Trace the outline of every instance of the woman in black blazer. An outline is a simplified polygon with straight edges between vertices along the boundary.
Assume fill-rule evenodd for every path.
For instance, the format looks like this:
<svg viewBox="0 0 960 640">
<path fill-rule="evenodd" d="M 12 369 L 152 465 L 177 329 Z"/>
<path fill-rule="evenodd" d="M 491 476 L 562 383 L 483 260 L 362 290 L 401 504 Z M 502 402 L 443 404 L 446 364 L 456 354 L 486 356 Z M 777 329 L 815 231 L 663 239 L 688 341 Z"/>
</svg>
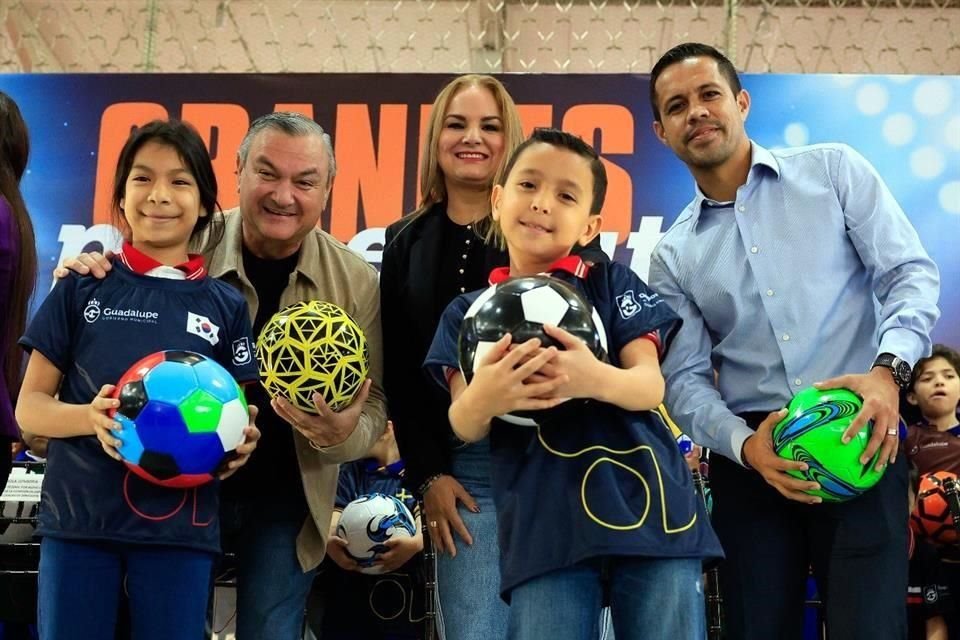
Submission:
<svg viewBox="0 0 960 640">
<path fill-rule="evenodd" d="M 455 78 L 442 89 L 433 104 L 422 156 L 420 187 L 422 200 L 418 208 L 387 228 L 381 270 L 381 302 L 386 396 L 402 457 L 406 465 L 406 484 L 424 500 L 423 522 L 437 552 L 438 621 L 448 640 L 487 640 L 506 637 L 507 607 L 499 597 L 499 556 L 494 508 L 489 483 L 489 441 L 467 445 L 455 439 L 446 416 L 451 397 L 424 376 L 421 368 L 443 310 L 456 295 L 488 286 L 488 275 L 493 268 L 508 265 L 506 253 L 483 241 L 489 222 L 491 187 L 512 151 L 522 142 L 521 124 L 515 104 L 503 85 L 490 75 L 466 75 Z M 584 250 L 585 259 L 596 261 L 607 259 L 596 242 Z"/>
</svg>

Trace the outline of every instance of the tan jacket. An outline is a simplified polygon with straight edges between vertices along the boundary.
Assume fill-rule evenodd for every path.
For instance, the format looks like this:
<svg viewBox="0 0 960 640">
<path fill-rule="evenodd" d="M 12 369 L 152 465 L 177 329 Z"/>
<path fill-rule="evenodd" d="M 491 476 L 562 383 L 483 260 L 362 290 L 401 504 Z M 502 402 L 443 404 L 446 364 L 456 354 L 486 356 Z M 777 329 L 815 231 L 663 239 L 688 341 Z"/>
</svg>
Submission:
<svg viewBox="0 0 960 640">
<path fill-rule="evenodd" d="M 304 490 L 310 513 L 297 538 L 297 555 L 302 568 L 306 571 L 319 565 L 324 556 L 336 491 L 339 464 L 361 458 L 384 431 L 386 416 L 385 399 L 382 386 L 383 362 L 378 278 L 376 270 L 357 254 L 318 228 L 304 239 L 297 266 L 280 298 L 280 308 L 304 300 L 322 300 L 332 302 L 343 308 L 363 329 L 369 347 L 372 387 L 357 427 L 347 440 L 335 446 L 315 450 L 299 432 L 294 431 L 294 439 Z M 242 218 L 236 208 L 225 213 L 225 233 L 221 241 L 204 252 L 209 275 L 231 284 L 242 293 L 249 306 L 252 323 L 256 316 L 259 302 L 257 294 L 244 271 L 242 255 Z"/>
</svg>

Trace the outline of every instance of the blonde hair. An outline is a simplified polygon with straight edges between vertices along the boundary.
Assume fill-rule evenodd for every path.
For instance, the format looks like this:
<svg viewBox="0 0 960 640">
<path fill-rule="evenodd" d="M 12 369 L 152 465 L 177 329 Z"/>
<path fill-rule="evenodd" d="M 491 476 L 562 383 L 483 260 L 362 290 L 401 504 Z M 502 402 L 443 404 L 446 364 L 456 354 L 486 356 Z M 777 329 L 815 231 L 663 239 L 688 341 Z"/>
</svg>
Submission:
<svg viewBox="0 0 960 640">
<path fill-rule="evenodd" d="M 411 221 L 428 210 L 434 205 L 445 200 L 447 195 L 444 175 L 439 165 L 437 150 L 445 116 L 454 97 L 464 89 L 476 86 L 486 88 L 492 95 L 499 109 L 503 128 L 504 140 L 504 150 L 490 183 L 489 188 L 497 183 L 509 157 L 524 139 L 519 114 L 513 99 L 500 81 L 490 75 L 468 74 L 456 77 L 439 92 L 432 107 L 423 148 L 420 172 L 420 187 L 421 199 L 417 207 L 408 217 Z"/>
</svg>

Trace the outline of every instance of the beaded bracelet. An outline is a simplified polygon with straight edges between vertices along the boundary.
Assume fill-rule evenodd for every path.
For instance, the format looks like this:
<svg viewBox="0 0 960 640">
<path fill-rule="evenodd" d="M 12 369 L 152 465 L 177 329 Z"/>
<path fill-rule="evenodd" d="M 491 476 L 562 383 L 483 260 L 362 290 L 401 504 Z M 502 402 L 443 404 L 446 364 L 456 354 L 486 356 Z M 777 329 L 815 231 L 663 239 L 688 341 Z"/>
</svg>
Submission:
<svg viewBox="0 0 960 640">
<path fill-rule="evenodd" d="M 435 481 L 441 477 L 446 474 L 439 473 L 429 476 L 418 488 L 418 493 L 422 498 Z"/>
</svg>

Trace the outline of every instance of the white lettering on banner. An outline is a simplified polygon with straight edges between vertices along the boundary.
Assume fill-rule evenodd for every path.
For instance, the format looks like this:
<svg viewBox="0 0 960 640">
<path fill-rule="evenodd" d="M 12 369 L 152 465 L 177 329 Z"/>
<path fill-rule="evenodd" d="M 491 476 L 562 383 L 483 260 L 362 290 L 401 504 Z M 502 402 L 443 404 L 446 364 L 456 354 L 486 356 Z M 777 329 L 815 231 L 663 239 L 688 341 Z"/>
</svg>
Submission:
<svg viewBox="0 0 960 640">
<path fill-rule="evenodd" d="M 77 256 L 85 250 L 105 250 L 118 251 L 122 245 L 122 238 L 116 228 L 108 224 L 98 224 L 87 229 L 82 225 L 66 224 L 61 226 L 58 241 L 63 244 L 58 264 L 62 264 L 63 260 Z M 631 250 L 630 267 L 644 282 L 648 280 L 651 253 L 664 234 L 662 230 L 663 216 L 641 216 L 637 230 L 630 233 L 626 242 L 626 248 Z M 349 248 L 359 254 L 370 263 L 379 266 L 382 260 L 385 227 L 372 227 L 360 231 L 347 243 Z M 608 255 L 612 257 L 616 248 L 617 232 L 607 231 L 600 234 L 601 249 Z"/>
<path fill-rule="evenodd" d="M 61 225 L 58 241 L 62 244 L 61 252 L 57 264 L 61 265 L 65 259 L 73 258 L 86 251 L 119 251 L 122 246 L 122 237 L 119 231 L 113 226 L 109 224 L 98 224 L 87 228 L 82 225 L 70 224 Z M 55 278 L 51 284 L 51 288 L 57 283 Z"/>
<path fill-rule="evenodd" d="M 385 228 L 381 227 L 373 227 L 358 232 L 348 244 L 348 247 L 358 253 L 366 260 L 372 264 L 379 265 L 382 261 L 383 246 L 385 239 Z"/>
<path fill-rule="evenodd" d="M 663 216 L 642 216 L 640 222 L 638 230 L 630 233 L 626 246 L 632 251 L 630 267 L 646 284 L 649 280 L 650 257 L 655 247 L 665 233 L 661 232 L 663 221 Z"/>
</svg>

